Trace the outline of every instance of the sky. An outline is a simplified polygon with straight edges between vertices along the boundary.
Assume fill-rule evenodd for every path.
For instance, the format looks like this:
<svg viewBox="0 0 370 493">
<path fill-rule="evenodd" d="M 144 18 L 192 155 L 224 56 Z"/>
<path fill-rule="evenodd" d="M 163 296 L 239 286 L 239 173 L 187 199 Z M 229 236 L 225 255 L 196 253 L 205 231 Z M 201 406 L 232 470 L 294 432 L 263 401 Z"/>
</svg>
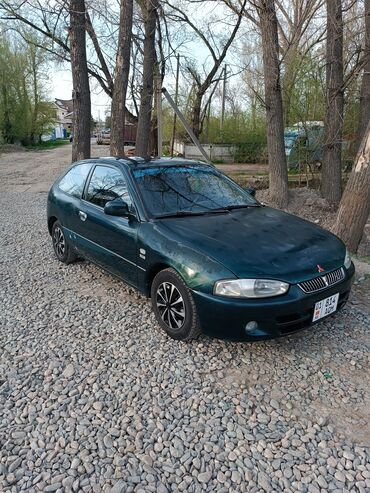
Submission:
<svg viewBox="0 0 370 493">
<path fill-rule="evenodd" d="M 49 79 L 50 97 L 52 100 L 56 99 L 71 99 L 72 95 L 72 75 L 67 63 L 61 67 L 59 63 L 58 65 L 53 65 L 50 71 Z M 94 86 L 94 82 L 91 85 L 91 97 L 92 115 L 94 119 L 104 121 L 106 110 L 110 111 L 110 98 L 99 88 Z"/>
<path fill-rule="evenodd" d="M 50 99 L 71 99 L 72 95 L 72 75 L 68 63 L 61 64 L 53 64 L 50 70 L 49 76 Z M 90 78 L 92 115 L 95 120 L 104 121 L 106 113 L 110 111 L 110 99 L 96 82 Z M 196 58 L 201 66 L 210 55 L 202 42 L 196 38 L 193 40 L 188 40 L 180 49 L 183 64 L 187 63 L 184 56 L 191 56 Z M 214 4 L 209 2 L 203 2 L 196 12 L 197 22 L 201 21 L 204 17 L 206 12 L 214 14 L 216 10 Z M 167 72 L 164 84 L 170 91 L 174 84 L 174 76 L 167 66 Z M 219 7 L 221 18 L 222 17 L 223 8 Z M 231 60 L 228 60 L 229 65 Z"/>
</svg>

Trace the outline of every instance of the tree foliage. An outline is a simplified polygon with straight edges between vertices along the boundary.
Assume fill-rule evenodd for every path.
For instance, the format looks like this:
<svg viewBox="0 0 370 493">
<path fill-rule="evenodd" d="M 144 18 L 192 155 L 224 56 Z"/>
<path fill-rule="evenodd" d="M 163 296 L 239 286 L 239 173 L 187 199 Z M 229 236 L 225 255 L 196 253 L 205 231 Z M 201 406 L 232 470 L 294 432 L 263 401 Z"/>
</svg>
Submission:
<svg viewBox="0 0 370 493">
<path fill-rule="evenodd" d="M 14 143 L 19 142 L 25 145 L 35 143 L 41 140 L 41 135 L 49 131 L 55 118 L 55 112 L 54 105 L 48 101 L 46 96 L 47 90 L 47 59 L 45 51 L 38 48 L 34 45 L 27 44 L 19 40 L 15 41 L 4 35 L 0 35 L 0 141 L 7 143 Z"/>
</svg>

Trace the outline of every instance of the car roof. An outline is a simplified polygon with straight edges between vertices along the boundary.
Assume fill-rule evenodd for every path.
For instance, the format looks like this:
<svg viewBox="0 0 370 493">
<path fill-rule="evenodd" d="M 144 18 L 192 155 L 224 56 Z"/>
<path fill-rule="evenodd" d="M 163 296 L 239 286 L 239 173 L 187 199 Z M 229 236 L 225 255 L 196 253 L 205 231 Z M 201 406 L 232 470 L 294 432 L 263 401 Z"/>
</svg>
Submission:
<svg viewBox="0 0 370 493">
<path fill-rule="evenodd" d="M 86 160 L 83 162 L 89 162 L 93 161 L 108 164 L 112 164 L 112 160 L 118 163 L 124 164 L 132 168 L 141 167 L 139 168 L 160 166 L 187 165 L 192 166 L 196 165 L 203 166 L 213 166 L 213 165 L 199 160 L 195 160 L 175 157 L 174 158 L 166 157 L 156 157 L 148 159 L 145 159 L 141 157 L 136 156 L 132 157 L 124 157 L 120 158 L 112 157 L 104 157 L 94 158 L 90 160 Z"/>
</svg>

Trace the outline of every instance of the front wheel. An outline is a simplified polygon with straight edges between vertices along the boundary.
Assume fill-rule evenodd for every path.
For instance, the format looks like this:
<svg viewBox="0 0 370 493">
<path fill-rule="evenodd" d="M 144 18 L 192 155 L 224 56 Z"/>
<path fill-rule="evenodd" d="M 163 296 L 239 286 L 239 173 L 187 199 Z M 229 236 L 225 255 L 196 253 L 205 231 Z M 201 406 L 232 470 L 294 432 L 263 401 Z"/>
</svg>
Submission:
<svg viewBox="0 0 370 493">
<path fill-rule="evenodd" d="M 52 238 L 53 246 L 55 254 L 59 261 L 64 262 L 62 263 L 68 264 L 76 260 L 77 258 L 76 254 L 73 251 L 67 240 L 61 225 L 59 221 L 55 221 L 52 227 Z"/>
<path fill-rule="evenodd" d="M 195 304 L 191 293 L 177 272 L 172 269 L 165 269 L 157 274 L 154 279 L 151 288 L 151 300 L 154 313 L 158 322 L 161 327 L 171 338 L 185 341 L 197 338 L 201 331 Z"/>
</svg>

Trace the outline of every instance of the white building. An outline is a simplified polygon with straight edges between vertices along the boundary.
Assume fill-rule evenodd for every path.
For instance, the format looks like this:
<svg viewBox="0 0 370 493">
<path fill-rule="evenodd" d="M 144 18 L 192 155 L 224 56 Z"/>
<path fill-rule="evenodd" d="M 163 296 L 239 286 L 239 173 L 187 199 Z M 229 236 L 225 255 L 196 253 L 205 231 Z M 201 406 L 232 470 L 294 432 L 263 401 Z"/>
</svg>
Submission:
<svg viewBox="0 0 370 493">
<path fill-rule="evenodd" d="M 56 111 L 56 120 L 54 126 L 54 130 L 55 138 L 65 138 L 72 132 L 73 116 L 73 101 L 69 100 L 55 99 L 54 103 Z"/>
</svg>

